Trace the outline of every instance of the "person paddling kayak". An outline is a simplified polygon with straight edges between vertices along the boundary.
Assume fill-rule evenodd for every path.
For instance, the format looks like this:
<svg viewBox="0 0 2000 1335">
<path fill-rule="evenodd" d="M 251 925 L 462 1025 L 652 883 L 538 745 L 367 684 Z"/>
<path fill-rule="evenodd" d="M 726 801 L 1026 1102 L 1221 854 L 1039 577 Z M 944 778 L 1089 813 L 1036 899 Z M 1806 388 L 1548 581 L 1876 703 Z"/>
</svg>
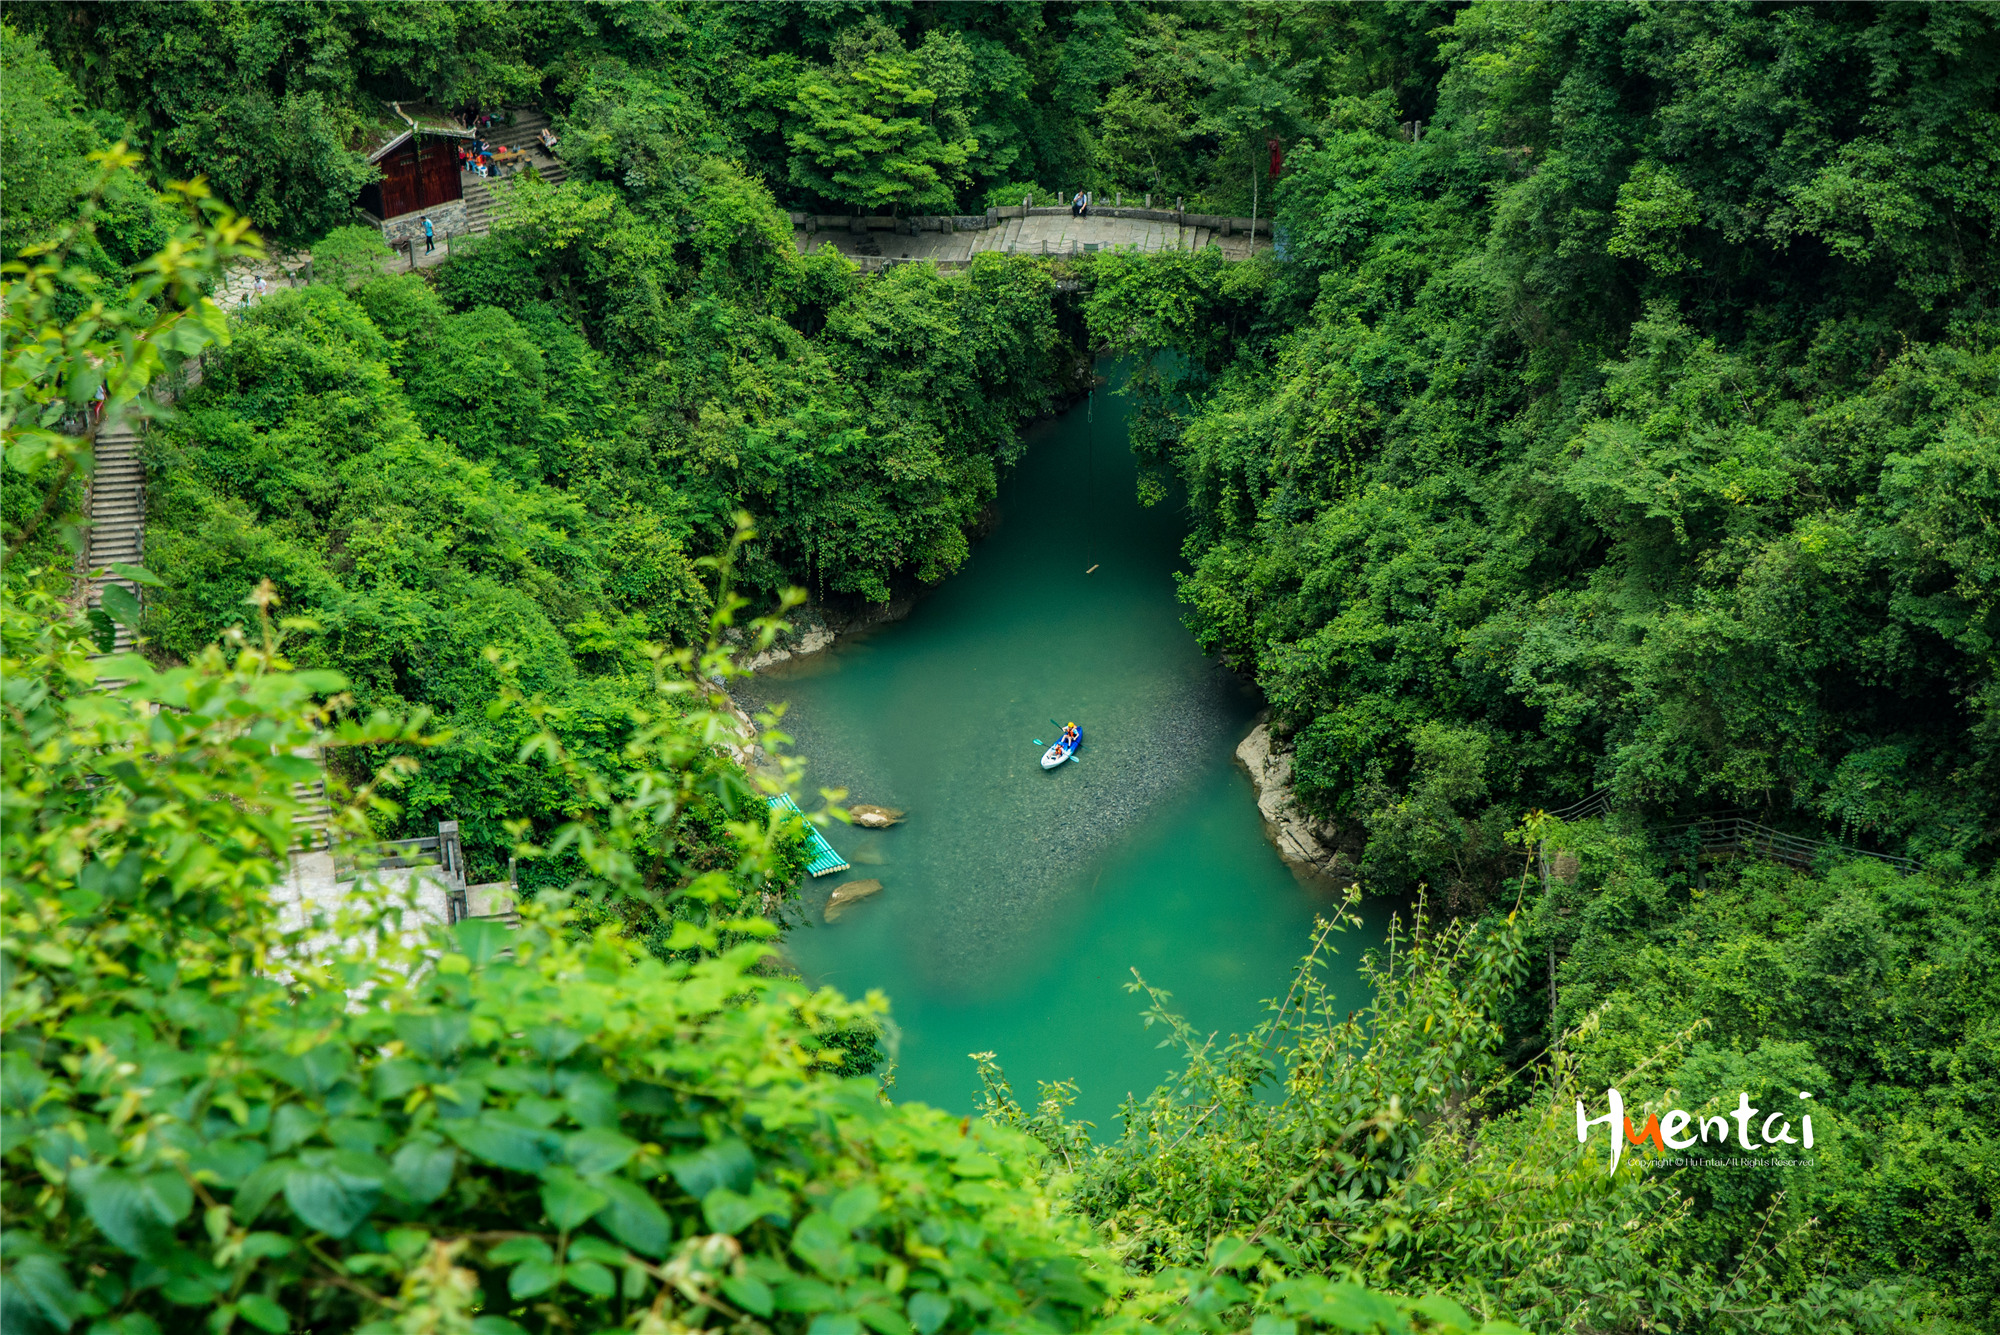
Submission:
<svg viewBox="0 0 2000 1335">
<path fill-rule="evenodd" d="M 1073 721 L 1064 725 L 1057 742 L 1049 748 L 1042 758 L 1042 766 L 1045 770 L 1054 768 L 1070 759 L 1080 745 L 1081 735 L 1079 726 Z"/>
</svg>

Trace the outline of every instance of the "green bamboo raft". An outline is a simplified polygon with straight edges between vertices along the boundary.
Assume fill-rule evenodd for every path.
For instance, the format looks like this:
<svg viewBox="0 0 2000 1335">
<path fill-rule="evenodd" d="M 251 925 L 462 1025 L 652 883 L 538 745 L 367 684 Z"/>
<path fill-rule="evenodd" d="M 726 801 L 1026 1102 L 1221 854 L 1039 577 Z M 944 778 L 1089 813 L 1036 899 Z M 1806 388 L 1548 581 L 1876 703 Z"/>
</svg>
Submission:
<svg viewBox="0 0 2000 1335">
<path fill-rule="evenodd" d="M 815 877 L 850 869 L 850 864 L 842 859 L 816 827 L 804 818 L 804 814 L 788 793 L 767 799 L 772 807 L 782 807 L 801 818 L 805 827 L 810 858 L 807 864 L 807 871 Z"/>
</svg>

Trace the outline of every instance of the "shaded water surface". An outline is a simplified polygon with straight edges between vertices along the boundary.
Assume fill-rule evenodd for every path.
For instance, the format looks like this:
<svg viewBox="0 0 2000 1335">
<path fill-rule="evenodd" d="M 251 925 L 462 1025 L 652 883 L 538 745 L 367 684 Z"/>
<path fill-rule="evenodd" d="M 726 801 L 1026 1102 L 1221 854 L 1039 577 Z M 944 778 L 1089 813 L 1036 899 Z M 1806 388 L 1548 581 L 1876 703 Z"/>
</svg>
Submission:
<svg viewBox="0 0 2000 1335">
<path fill-rule="evenodd" d="M 1135 967 L 1202 1030 L 1237 1031 L 1258 1021 L 1263 998 L 1281 993 L 1333 888 L 1296 879 L 1262 836 L 1250 781 L 1232 759 L 1257 706 L 1241 683 L 1202 655 L 1180 620 L 1173 579 L 1182 527 L 1178 506 L 1139 507 L 1120 400 L 1104 391 L 1036 432 L 1025 459 L 1001 490 L 999 524 L 962 571 L 920 602 L 908 620 L 844 640 L 828 653 L 765 673 L 738 693 L 749 702 L 790 701 L 786 727 L 809 762 L 806 788 L 845 787 L 851 800 L 906 809 L 908 822 L 885 832 L 835 826 L 828 837 L 854 867 L 808 885 L 811 925 L 793 931 L 788 946 L 809 982 L 888 993 L 900 1034 L 895 1094 L 969 1112 L 977 1084 L 968 1052 L 994 1050 L 1024 1101 L 1040 1080 L 1077 1079 L 1079 1112 L 1110 1134 L 1117 1103 L 1158 1083 L 1172 1059 L 1138 1020 L 1143 1001 L 1123 989 Z M 1038 762 L 1055 720 L 1077 719 L 1085 733 L 1079 761 L 1045 773 Z M 839 882 L 873 877 L 884 889 L 822 926 L 817 908 Z M 1337 965 L 1359 1005 L 1352 965 L 1366 941 L 1349 933 Z"/>
</svg>

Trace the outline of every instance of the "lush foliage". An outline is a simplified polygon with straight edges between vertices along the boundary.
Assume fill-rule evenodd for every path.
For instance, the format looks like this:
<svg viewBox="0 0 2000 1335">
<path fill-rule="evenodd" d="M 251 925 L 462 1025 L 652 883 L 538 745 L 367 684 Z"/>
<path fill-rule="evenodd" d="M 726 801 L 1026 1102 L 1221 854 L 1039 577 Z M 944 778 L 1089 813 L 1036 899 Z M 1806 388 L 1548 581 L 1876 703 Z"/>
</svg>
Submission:
<svg viewBox="0 0 2000 1335">
<path fill-rule="evenodd" d="M 1046 266 L 1000 256 L 955 276 L 916 267 L 865 279 L 836 255 L 800 257 L 767 191 L 712 152 L 660 146 L 676 167 L 620 185 L 583 178 L 554 191 L 529 179 L 507 193 L 494 236 L 445 265 L 435 289 L 419 276 L 375 277 L 381 242 L 364 228 L 337 228 L 313 247 L 315 286 L 280 290 L 238 314 L 233 344 L 209 358 L 174 427 L 149 435 L 148 559 L 163 583 L 149 595 L 146 629 L 156 651 L 185 658 L 250 616 L 244 594 L 269 579 L 286 613 L 309 619 L 290 645 L 297 662 L 342 671 L 365 708 L 427 708 L 454 737 L 403 796 L 404 824 L 460 819 L 483 872 L 507 857 L 506 820 L 527 819 L 543 834 L 574 812 L 574 793 L 561 777 L 519 757 L 527 723 L 486 709 L 503 678 L 558 709 L 557 732 L 611 769 L 647 693 L 647 645 L 698 638 L 717 592 L 697 563 L 722 551 L 746 506 L 758 515 L 759 539 L 741 554 L 741 577 L 760 598 L 803 580 L 821 595 L 886 601 L 899 581 L 934 581 L 956 569 L 1028 419 L 1051 408 L 1081 370 L 1060 346 Z M 27 110 L 17 137 L 47 150 L 9 168 L 10 225 L 28 236 L 55 224 L 43 216 L 89 182 L 91 133 L 32 41 L 8 33 L 8 58 L 28 73 L 8 95 Z M 117 275 L 133 173 L 125 160 L 97 190 L 69 268 Z M 598 81 L 582 105 L 613 141 L 664 91 L 636 76 Z M 9 488 L 9 516 L 26 526 L 43 493 Z M 87 374 L 65 390 L 74 411 L 97 387 Z M 76 277 L 63 279 L 73 305 L 86 294 Z"/>
<path fill-rule="evenodd" d="M 1051 1166 L 1074 1178 L 1068 1194 L 1127 1263 L 1149 1268 L 1196 1264 L 1223 1235 L 1290 1268 L 1358 1274 L 1383 1287 L 1446 1293 L 1539 1329 L 1765 1331 L 1894 1330 L 1925 1314 L 1979 1329 L 1990 1314 L 1991 1271 L 1952 1271 L 1989 1254 L 1991 1230 L 1976 1201 L 1991 1155 L 1983 1133 L 1960 1140 L 1967 1101 L 1992 1093 L 1984 1042 L 1965 1015 L 1990 1015 L 1994 999 L 1965 952 L 1995 943 L 1993 929 L 1949 934 L 1952 1002 L 1925 1009 L 1958 1031 L 1928 1058 L 1985 1068 L 1953 1083 L 1953 1104 L 1919 1111 L 1924 1090 L 1845 1087 L 1812 1061 L 1809 1044 L 1752 1017 L 1708 1030 L 1719 989 L 1752 1006 L 1776 977 L 1744 978 L 1739 957 L 1696 965 L 1710 991 L 1688 990 L 1688 972 L 1654 949 L 1659 984 L 1625 987 L 1621 964 L 1644 948 L 1621 920 L 1601 917 L 1587 926 L 1595 989 L 1566 967 L 1561 1046 L 1538 1063 L 1508 1048 L 1507 1016 L 1533 967 L 1539 927 L 1513 919 L 1433 931 L 1420 915 L 1411 934 L 1392 933 L 1385 954 L 1364 963 L 1375 998 L 1359 1015 L 1339 1006 L 1322 977 L 1338 923 L 1325 923 L 1291 990 L 1257 1029 L 1220 1043 L 1172 1013 L 1167 995 L 1134 982 L 1185 1065 L 1167 1084 L 1121 1108 L 1122 1134 L 1099 1145 L 1063 1112 L 1073 1089 L 1049 1085 L 1034 1110 L 1020 1107 L 997 1067 L 986 1065 L 988 1113 L 1040 1140 Z M 1815 1168 L 1684 1167 L 1631 1150 L 1614 1173 L 1600 1144 L 1578 1147 L 1574 1109 L 1580 1100 L 1597 1116 L 1607 1087 L 1621 1087 L 1636 1125 L 1666 1102 L 1721 1112 L 1741 1089 L 1762 1105 L 1803 1085 L 1825 1091 Z M 1791 889 L 1813 904 L 1868 883 L 1907 903 L 1927 889 L 1854 869 Z M 1931 1212 L 1921 1238 L 1867 1228 L 1886 1192 L 1908 1191 Z M 1820 963 L 1831 931 L 1789 924 L 1773 933 L 1803 939 L 1730 945 Z M 1808 965 L 1792 969 L 1787 999 L 1848 980 Z M 1949 1142 L 1946 1162 L 1914 1172 L 1903 1156 Z M 1873 1158 L 1870 1141 L 1886 1131 L 1892 1168 Z M 1662 920 L 1651 939 L 1694 928 Z M 1958 1295 L 1955 1303 L 1920 1294 L 1934 1286 Z M 1609 864 L 1626 877 L 1632 848 Z M 1743 888 L 1781 881 L 1758 871 Z"/>
<path fill-rule="evenodd" d="M 1383 28 L 1389 65 L 1436 74 L 1430 108 L 1350 66 L 1289 158 L 1277 201 L 1282 257 L 1233 267 L 1213 256 L 1097 257 L 1087 275 L 1092 329 L 1143 361 L 1133 435 L 1149 499 L 1183 486 L 1194 518 L 1182 591 L 1196 635 L 1259 678 L 1295 761 L 1299 798 L 1373 887 L 1431 886 L 1453 914 L 1493 918 L 1518 897 L 1528 970 L 1484 995 L 1495 1064 L 1465 1068 L 1482 1093 L 1426 1125 L 1418 1168 L 1388 1192 L 1337 1194 L 1365 1164 L 1303 1159 L 1290 1146 L 1326 1143 L 1314 1043 L 1261 1036 L 1192 1064 L 1088 1170 L 1097 1211 L 1144 1249 L 1176 1249 L 1178 1220 L 1272 1216 L 1313 1191 L 1358 1215 L 1344 1238 L 1308 1237 L 1323 1259 L 1375 1265 L 1385 1282 L 1490 1284 L 1512 1312 L 1619 1328 L 1817 1328 L 1892 1320 L 1899 1302 L 1948 1330 L 1992 1323 L 1993 1142 L 1975 1110 L 1994 1097 L 1991 876 L 1995 839 L 2000 366 L 1993 150 L 2000 33 L 1986 10 L 1471 6 L 1429 33 Z M 1633 1111 L 1815 1096 L 1823 1132 L 1811 1166 L 1634 1173 L 1626 1234 L 1566 1226 L 1587 1209 L 1564 1111 L 1616 1084 Z M 1913 858 L 1927 875 L 1829 859 L 1817 873 L 1701 862 L 1675 824 L 1722 809 Z M 1570 829 L 1531 815 L 1596 792 L 1617 814 Z M 1551 870 L 1517 887 L 1521 855 Z M 1369 1079 L 1372 1044 L 1341 1079 Z"/>
<path fill-rule="evenodd" d="M 2000 778 L 2000 255 L 2000 28 L 1990 6 L 1098 5 L 268 5 L 17 6 L 0 32 L 0 250 L 6 255 L 5 672 L 4 1324 L 128 1334 L 304 1324 L 504 1335 L 518 1327 L 901 1335 L 967 1330 L 1443 1330 L 1492 1316 L 1544 1328 L 1713 1332 L 1991 1328 L 1996 1319 L 1994 877 Z M 1094 1141 L 1054 1087 L 1025 1109 L 990 1066 L 988 1120 L 891 1105 L 853 1072 L 879 1010 L 776 978 L 760 954 L 798 853 L 732 754 L 742 723 L 710 690 L 735 579 L 766 606 L 793 596 L 876 601 L 955 571 L 1026 423 L 1080 384 L 1086 346 L 1131 354 L 1143 497 L 1188 503 L 1189 625 L 1264 687 L 1308 807 L 1375 891 L 1430 885 L 1450 924 L 1418 923 L 1368 968 L 1374 1003 L 1345 1016 L 1320 982 L 1329 936 L 1258 1031 L 1212 1041 L 1148 998 L 1185 1068 Z M 798 255 L 783 208 L 961 211 L 1082 186 L 1277 215 L 1273 252 L 1231 266 L 1217 252 L 861 273 L 833 254 Z M 346 829 L 464 821 L 481 875 L 517 852 L 543 897 L 507 950 L 483 925 L 438 939 L 370 900 L 365 921 L 306 923 L 274 906 L 303 747 L 322 748 Z M 378 277 L 379 242 L 345 224 L 383 98 L 551 111 L 570 179 L 502 186 L 491 232 L 425 276 Z M 147 417 L 171 380 L 182 411 L 151 428 L 146 604 L 112 593 L 92 625 L 71 604 L 85 409 L 103 383 L 112 416 Z M 1634 1146 L 1612 1173 L 1571 1116 L 1615 1084 L 1633 1113 L 1815 1097 L 1813 1163 L 1679 1169 Z M 123 139 L 312 252 L 317 279 L 226 320 L 200 294 L 253 240 L 196 185 L 155 194 Z M 1921 871 L 1829 855 L 1814 872 L 1698 857 L 1677 822 L 1721 807 L 1910 859 Z M 87 662 L 110 614 L 143 632 L 146 660 Z M 1534 813 L 1598 791 L 1611 814 L 1568 826 Z"/>
<path fill-rule="evenodd" d="M 766 1329 L 798 1335 L 1100 1330 L 1469 1332 L 1474 1320 L 1447 1298 L 1392 1300 L 1345 1282 L 1251 1266 L 1257 1249 L 1231 1239 L 1158 1285 L 1136 1284 L 1051 1197 L 1028 1139 L 996 1124 L 884 1101 L 874 1081 L 831 1074 L 847 1057 L 837 1035 L 880 1012 L 757 969 L 776 926 L 745 911 L 758 887 L 784 883 L 793 824 L 749 792 L 726 828 L 734 872 L 675 877 L 666 846 L 691 798 L 721 793 L 704 758 L 736 725 L 716 684 L 735 669 L 715 635 L 742 604 L 722 584 L 701 652 L 656 654 L 654 691 L 680 705 L 640 718 L 621 774 L 598 773 L 544 728 L 530 740 L 580 786 L 584 816 L 527 856 L 570 855 L 574 881 L 530 907 L 519 931 L 475 919 L 445 935 L 385 890 L 354 894 L 331 917 L 291 902 L 285 886 L 299 782 L 319 775 L 312 751 L 389 757 L 355 788 L 331 768 L 334 821 L 358 833 L 438 739 L 415 720 L 358 712 L 339 673 L 292 670 L 262 583 L 254 641 L 240 629 L 164 671 L 140 656 L 93 660 L 85 622 L 11 542 L 0 619 L 0 1313 L 7 1330 L 134 1334 L 337 1326 L 375 1333 Z M 6 446 L 31 471 L 89 448 L 51 429 L 86 369 L 104 367 L 124 406 L 162 354 L 130 345 L 142 329 L 184 353 L 220 328 L 199 290 L 242 233 L 226 215 L 149 269 L 161 282 L 65 326 L 53 318 L 61 254 L 8 287 Z M 663 950 L 647 950 L 611 925 L 585 933 L 571 904 L 601 911 L 635 904 L 674 924 Z M 546 723 L 550 712 L 503 688 L 499 697 Z M 344 296 L 326 294 L 317 313 L 341 319 Z"/>
<path fill-rule="evenodd" d="M 1430 119 L 1437 63 L 1429 32 L 1450 20 L 1446 4 L 1331 6 L 1017 3 L 938 6 L 656 3 L 601 12 L 588 4 L 499 5 L 446 0 L 434 4 L 311 10 L 275 3 L 31 7 L 12 19 L 39 36 L 106 119 L 175 174 L 201 174 L 272 236 L 303 243 L 348 220 L 348 205 L 370 172 L 359 147 L 391 99 L 497 109 L 543 101 L 583 123 L 567 127 L 563 155 L 574 164 L 605 151 L 596 97 L 616 80 L 636 81 L 655 115 L 623 114 L 618 138 L 661 144 L 699 120 L 703 151 L 746 163 L 796 208 L 963 212 L 1031 189 L 1186 198 L 1190 208 L 1245 213 L 1269 190 L 1271 141 L 1285 148 L 1313 131 L 1329 100 L 1353 88 L 1392 90 L 1409 116 Z M 618 175 L 660 165 L 648 156 L 616 159 Z"/>
<path fill-rule="evenodd" d="M 1989 858 L 1994 850 L 1999 479 L 1994 156 L 2000 39 L 1990 12 L 1951 7 L 1783 10 L 1492 7 L 1463 10 L 1426 59 L 1442 64 L 1435 121 L 1414 144 L 1397 129 L 1410 108 L 1360 82 L 1291 158 L 1278 206 L 1289 258 L 1255 274 L 1188 257 L 1113 258 L 1097 265 L 1092 326 L 1125 349 L 1176 354 L 1153 362 L 1136 447 L 1186 486 L 1196 519 L 1184 596 L 1198 637 L 1257 675 L 1295 746 L 1303 796 L 1341 827 L 1349 854 L 1380 882 L 1443 884 L 1461 906 L 1498 885 L 1505 829 L 1527 808 L 1559 808 L 1600 788 L 1653 813 L 1740 805 L 1924 859 Z"/>
</svg>

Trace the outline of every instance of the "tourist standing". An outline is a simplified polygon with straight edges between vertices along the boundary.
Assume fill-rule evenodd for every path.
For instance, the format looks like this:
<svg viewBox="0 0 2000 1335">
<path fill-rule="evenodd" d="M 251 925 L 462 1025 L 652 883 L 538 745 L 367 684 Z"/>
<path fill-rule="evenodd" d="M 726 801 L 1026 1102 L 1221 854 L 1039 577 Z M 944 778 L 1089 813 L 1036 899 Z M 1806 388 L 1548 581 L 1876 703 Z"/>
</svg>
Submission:
<svg viewBox="0 0 2000 1335">
<path fill-rule="evenodd" d="M 422 223 L 426 244 L 426 254 L 434 252 L 434 226 L 426 214 L 422 219 Z"/>
</svg>

